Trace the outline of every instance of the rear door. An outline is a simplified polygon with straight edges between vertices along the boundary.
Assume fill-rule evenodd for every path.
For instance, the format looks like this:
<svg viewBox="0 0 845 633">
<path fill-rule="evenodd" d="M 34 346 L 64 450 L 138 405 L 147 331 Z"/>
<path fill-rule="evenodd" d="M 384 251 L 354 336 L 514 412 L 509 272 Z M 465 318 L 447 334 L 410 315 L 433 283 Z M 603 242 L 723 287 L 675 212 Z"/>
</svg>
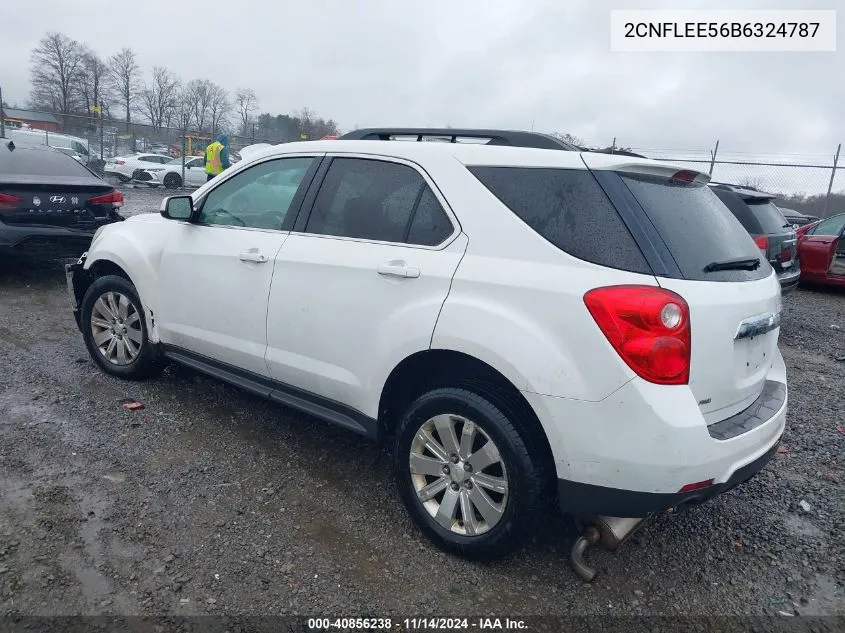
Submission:
<svg viewBox="0 0 845 633">
<path fill-rule="evenodd" d="M 267 364 L 273 379 L 376 417 L 378 397 L 387 374 L 404 358 L 428 347 L 440 311 L 467 242 L 438 191 L 418 167 L 407 162 L 366 157 L 336 157 L 331 160 L 307 217 L 302 217 L 277 256 L 269 303 Z"/>
<path fill-rule="evenodd" d="M 780 289 L 776 276 L 747 231 L 706 184 L 707 176 L 653 165 L 634 166 L 600 179 L 605 185 L 615 177 L 622 182 L 611 194 L 618 206 L 638 204 L 655 231 L 659 251 L 666 254 L 665 271 L 655 271 L 658 284 L 681 295 L 689 305 L 692 337 L 689 386 L 707 422 L 712 423 L 741 411 L 758 397 L 777 353 Z M 773 326 L 765 332 L 746 337 L 747 324 L 769 322 Z M 732 269 L 729 263 L 744 261 Z M 725 264 L 729 268 L 723 270 L 716 264 Z M 583 155 L 589 166 L 591 156 Z"/>
<path fill-rule="evenodd" d="M 834 274 L 845 274 L 845 263 L 837 260 L 837 250 L 845 230 L 845 213 L 821 221 L 800 238 L 799 253 L 802 272 L 819 275 Z"/>
</svg>

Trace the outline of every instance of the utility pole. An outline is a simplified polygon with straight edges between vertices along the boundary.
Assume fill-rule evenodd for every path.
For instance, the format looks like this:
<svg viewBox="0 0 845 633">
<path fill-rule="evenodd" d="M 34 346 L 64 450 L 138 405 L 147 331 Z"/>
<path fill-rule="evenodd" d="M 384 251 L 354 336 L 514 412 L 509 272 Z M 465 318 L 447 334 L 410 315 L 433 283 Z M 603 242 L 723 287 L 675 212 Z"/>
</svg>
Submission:
<svg viewBox="0 0 845 633">
<path fill-rule="evenodd" d="M 831 176 L 827 193 L 825 200 L 824 208 L 823 212 L 822 217 L 827 217 L 828 207 L 830 197 L 834 180 L 836 175 L 836 171 L 841 148 L 841 144 L 839 144 L 835 155 L 834 160 Z"/>
<path fill-rule="evenodd" d="M 709 175 L 712 176 L 713 171 L 717 153 L 719 145 L 719 140 L 717 139 L 715 147 L 711 152 L 711 159 L 709 171 Z"/>
<path fill-rule="evenodd" d="M 0 87 L 0 138 L 5 138 L 5 113 L 3 109 L 2 91 L 2 87 Z"/>
</svg>

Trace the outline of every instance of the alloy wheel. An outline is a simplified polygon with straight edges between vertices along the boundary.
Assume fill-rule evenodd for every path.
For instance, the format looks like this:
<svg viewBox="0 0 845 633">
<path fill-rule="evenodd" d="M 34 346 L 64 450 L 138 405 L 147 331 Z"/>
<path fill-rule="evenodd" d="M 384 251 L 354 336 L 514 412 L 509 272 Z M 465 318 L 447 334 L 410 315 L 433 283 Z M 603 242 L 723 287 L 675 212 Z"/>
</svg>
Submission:
<svg viewBox="0 0 845 633">
<path fill-rule="evenodd" d="M 507 470 L 498 448 L 488 434 L 472 420 L 458 415 L 444 414 L 428 419 L 418 430 L 411 445 L 409 463 L 412 483 L 418 500 L 440 526 L 457 534 L 473 537 L 487 532 L 496 526 L 504 515 L 509 493 Z"/>
<path fill-rule="evenodd" d="M 94 343 L 104 358 L 112 364 L 123 366 L 131 364 L 141 351 L 143 344 L 143 334 L 140 313 L 137 307 L 129 297 L 118 292 L 110 291 L 102 294 L 95 302 L 91 313 L 90 324 Z"/>
</svg>

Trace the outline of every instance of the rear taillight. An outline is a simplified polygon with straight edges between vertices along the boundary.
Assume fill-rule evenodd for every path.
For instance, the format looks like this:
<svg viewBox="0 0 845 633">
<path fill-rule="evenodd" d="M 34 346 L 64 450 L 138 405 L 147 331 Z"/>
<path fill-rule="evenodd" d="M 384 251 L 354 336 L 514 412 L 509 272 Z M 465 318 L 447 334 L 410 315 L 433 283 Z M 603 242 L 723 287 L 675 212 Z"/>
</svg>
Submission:
<svg viewBox="0 0 845 633">
<path fill-rule="evenodd" d="M 758 248 L 765 254 L 768 250 L 769 243 L 767 235 L 759 235 L 754 237 L 754 241 Z"/>
<path fill-rule="evenodd" d="M 685 300 L 675 293 L 661 288 L 646 286 L 613 286 L 591 290 L 584 295 L 584 302 L 600 329 L 623 360 L 643 379 L 659 384 L 688 384 L 690 364 L 690 329 L 689 308 Z"/>
<path fill-rule="evenodd" d="M 4 210 L 8 210 L 17 208 L 22 201 L 23 203 L 23 198 L 14 195 L 8 194 L 0 193 L 0 211 Z"/>
<path fill-rule="evenodd" d="M 115 207 L 119 207 L 123 205 L 124 199 L 122 192 L 115 190 L 106 194 L 90 198 L 88 201 L 89 204 L 111 204 Z"/>
</svg>

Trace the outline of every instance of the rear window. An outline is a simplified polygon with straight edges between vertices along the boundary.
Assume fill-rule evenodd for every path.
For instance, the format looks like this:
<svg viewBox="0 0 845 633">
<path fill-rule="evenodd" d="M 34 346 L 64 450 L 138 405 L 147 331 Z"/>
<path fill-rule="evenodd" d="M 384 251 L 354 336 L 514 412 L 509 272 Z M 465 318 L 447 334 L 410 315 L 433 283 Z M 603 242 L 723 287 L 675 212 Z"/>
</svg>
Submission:
<svg viewBox="0 0 845 633">
<path fill-rule="evenodd" d="M 535 231 L 558 248 L 577 258 L 604 266 L 635 272 L 650 274 L 650 269 L 641 251 L 604 191 L 589 171 L 581 170 L 546 168 L 484 167 L 469 167 L 470 172 L 507 207 Z"/>
<path fill-rule="evenodd" d="M 762 228 L 764 233 L 783 233 L 784 225 L 790 226 L 781 212 L 771 200 L 746 200 L 745 202 L 757 218 Z"/>
<path fill-rule="evenodd" d="M 694 280 L 719 281 L 746 281 L 765 278 L 772 272 L 769 266 L 760 256 L 760 252 L 747 231 L 707 185 L 699 184 L 676 183 L 665 178 L 626 174 L 619 175 L 642 207 L 674 258 L 684 278 Z M 704 272 L 705 267 L 712 263 L 730 260 L 739 258 L 756 258 L 762 261 L 756 270 L 727 270 Z"/>
<path fill-rule="evenodd" d="M 60 152 L 48 149 L 32 149 L 19 147 L 11 151 L 0 145 L 0 173 L 16 175 L 52 176 L 69 177 L 86 177 L 93 178 L 93 174 L 83 166 L 75 159 Z"/>
</svg>

